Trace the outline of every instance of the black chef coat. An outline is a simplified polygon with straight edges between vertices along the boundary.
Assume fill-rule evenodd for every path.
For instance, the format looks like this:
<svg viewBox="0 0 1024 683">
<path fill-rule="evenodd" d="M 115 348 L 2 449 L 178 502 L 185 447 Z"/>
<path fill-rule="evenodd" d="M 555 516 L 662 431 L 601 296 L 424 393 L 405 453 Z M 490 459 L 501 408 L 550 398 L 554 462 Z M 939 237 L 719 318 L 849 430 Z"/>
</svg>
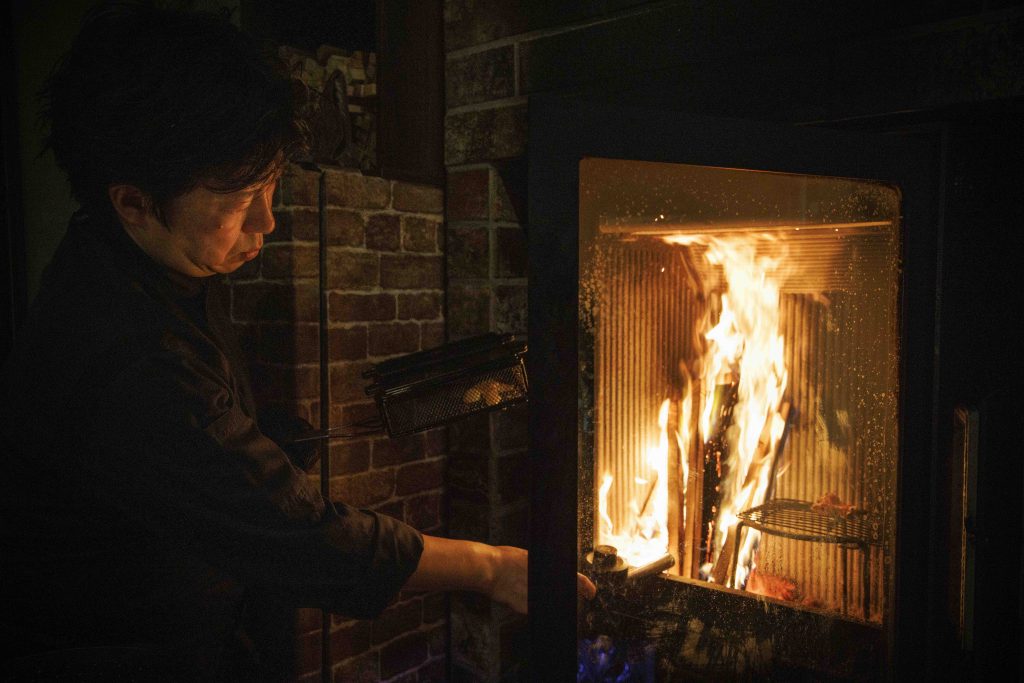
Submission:
<svg viewBox="0 0 1024 683">
<path fill-rule="evenodd" d="M 192 278 L 168 271 L 149 258 L 115 222 L 75 217 L 46 272 L 29 321 L 3 370 L 0 427 L 0 583 L 3 641 L 20 653 L 107 645 L 155 646 L 184 670 L 231 671 L 227 646 L 236 632 L 244 590 L 250 586 L 293 603 L 362 618 L 378 614 L 414 571 L 422 551 L 422 537 L 414 529 L 386 516 L 323 500 L 315 486 L 260 429 L 223 300 L 220 278 Z"/>
</svg>

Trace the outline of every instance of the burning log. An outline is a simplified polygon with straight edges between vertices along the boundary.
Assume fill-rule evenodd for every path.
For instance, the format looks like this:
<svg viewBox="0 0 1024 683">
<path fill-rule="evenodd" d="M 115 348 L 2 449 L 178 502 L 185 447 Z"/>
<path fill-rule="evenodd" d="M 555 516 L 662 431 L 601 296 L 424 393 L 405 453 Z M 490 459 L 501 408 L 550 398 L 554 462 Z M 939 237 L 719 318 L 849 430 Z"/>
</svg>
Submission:
<svg viewBox="0 0 1024 683">
<path fill-rule="evenodd" d="M 687 465 L 687 479 L 685 483 L 685 504 L 682 541 L 678 544 L 681 575 L 696 579 L 696 570 L 700 565 L 703 528 L 701 514 L 703 507 L 703 484 L 704 478 L 703 457 L 700 440 L 697 436 L 699 432 L 700 381 L 695 379 L 686 370 L 685 365 L 680 367 L 687 381 L 686 386 L 689 394 L 684 400 L 690 407 L 689 424 L 684 432 L 688 438 L 680 445 L 685 453 Z"/>
<path fill-rule="evenodd" d="M 820 600 L 807 593 L 790 578 L 768 573 L 759 568 L 754 568 L 748 577 L 745 591 L 763 596 L 797 603 L 805 607 L 821 608 L 823 606 Z"/>
<path fill-rule="evenodd" d="M 701 518 L 711 524 L 715 524 L 717 509 L 716 505 L 720 498 L 723 475 L 722 461 L 728 454 L 728 442 L 726 435 L 732 423 L 732 414 L 738 399 L 738 383 L 733 382 L 726 384 L 719 384 L 714 389 L 711 426 L 703 444 L 703 453 L 702 501 Z M 714 531 L 713 528 L 704 541 L 701 551 L 706 561 L 710 562 L 715 555 L 715 549 L 713 545 Z"/>
<path fill-rule="evenodd" d="M 744 590 L 759 595 L 789 601 L 797 601 L 801 594 L 793 580 L 771 574 L 756 568 L 751 571 Z"/>
<path fill-rule="evenodd" d="M 738 511 L 746 510 L 764 501 L 766 492 L 772 490 L 772 483 L 769 479 L 759 499 L 756 481 L 758 474 L 763 468 L 767 458 L 773 458 L 773 465 L 769 471 L 769 477 L 775 477 L 774 459 L 776 460 L 785 441 L 785 434 L 790 411 L 790 404 L 784 401 L 778 408 L 778 415 L 783 421 L 783 430 L 773 449 L 772 444 L 772 415 L 766 420 L 759 439 L 755 456 L 748 470 L 744 485 L 750 492 L 748 498 L 735 508 Z M 736 568 L 731 566 L 733 558 L 736 554 L 736 544 L 740 542 L 734 527 L 728 530 L 726 541 L 710 573 L 713 580 L 724 585 L 735 572 Z"/>
</svg>

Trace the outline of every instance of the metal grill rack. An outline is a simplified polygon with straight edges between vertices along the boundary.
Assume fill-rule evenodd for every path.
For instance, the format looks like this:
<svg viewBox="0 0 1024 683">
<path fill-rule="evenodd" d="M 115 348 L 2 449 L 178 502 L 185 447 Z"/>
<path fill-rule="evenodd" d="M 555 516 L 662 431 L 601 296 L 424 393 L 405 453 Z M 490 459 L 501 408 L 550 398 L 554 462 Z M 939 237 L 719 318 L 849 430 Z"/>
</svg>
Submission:
<svg viewBox="0 0 1024 683">
<path fill-rule="evenodd" d="M 363 375 L 373 381 L 365 390 L 377 403 L 385 427 L 391 437 L 408 434 L 439 426 L 472 414 L 508 407 L 527 400 L 528 386 L 525 365 L 526 343 L 510 335 L 487 334 L 447 344 L 441 347 L 380 363 Z"/>
<path fill-rule="evenodd" d="M 736 528 L 737 539 L 733 560 L 734 571 L 738 565 L 743 527 L 748 526 L 766 534 L 802 541 L 836 544 L 846 549 L 860 549 L 862 558 L 863 600 L 863 617 L 866 622 L 869 618 L 870 602 L 870 576 L 869 567 L 871 546 L 881 546 L 879 523 L 868 513 L 860 510 L 852 510 L 847 513 L 825 509 L 814 510 L 811 502 L 792 499 L 775 499 L 737 514 L 738 520 Z M 844 585 L 847 577 L 846 552 L 841 554 Z M 847 602 L 844 590 L 843 611 L 847 612 Z"/>
</svg>

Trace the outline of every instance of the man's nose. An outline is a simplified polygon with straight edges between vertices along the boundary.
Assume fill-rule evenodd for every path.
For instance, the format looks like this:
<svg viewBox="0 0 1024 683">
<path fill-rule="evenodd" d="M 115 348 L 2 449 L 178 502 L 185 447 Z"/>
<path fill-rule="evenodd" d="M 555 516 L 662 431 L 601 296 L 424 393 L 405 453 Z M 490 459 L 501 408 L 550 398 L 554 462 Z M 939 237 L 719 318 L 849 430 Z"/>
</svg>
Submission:
<svg viewBox="0 0 1024 683">
<path fill-rule="evenodd" d="M 273 186 L 256 197 L 250 205 L 246 217 L 244 228 L 246 232 L 268 234 L 275 230 L 275 219 L 272 210 L 274 189 Z"/>
</svg>

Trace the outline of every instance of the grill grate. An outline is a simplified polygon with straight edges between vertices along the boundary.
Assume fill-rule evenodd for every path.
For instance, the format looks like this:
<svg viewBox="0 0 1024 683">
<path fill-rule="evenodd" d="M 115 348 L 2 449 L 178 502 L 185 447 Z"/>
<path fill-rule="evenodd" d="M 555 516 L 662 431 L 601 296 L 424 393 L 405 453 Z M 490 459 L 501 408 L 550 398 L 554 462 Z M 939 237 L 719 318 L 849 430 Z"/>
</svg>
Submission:
<svg viewBox="0 0 1024 683">
<path fill-rule="evenodd" d="M 812 509 L 812 503 L 793 499 L 775 499 L 738 514 L 741 521 L 748 526 L 770 534 L 798 540 L 823 542 L 853 546 L 878 545 L 882 542 L 880 525 L 866 512 L 853 510 L 846 514 L 830 511 Z"/>
</svg>

